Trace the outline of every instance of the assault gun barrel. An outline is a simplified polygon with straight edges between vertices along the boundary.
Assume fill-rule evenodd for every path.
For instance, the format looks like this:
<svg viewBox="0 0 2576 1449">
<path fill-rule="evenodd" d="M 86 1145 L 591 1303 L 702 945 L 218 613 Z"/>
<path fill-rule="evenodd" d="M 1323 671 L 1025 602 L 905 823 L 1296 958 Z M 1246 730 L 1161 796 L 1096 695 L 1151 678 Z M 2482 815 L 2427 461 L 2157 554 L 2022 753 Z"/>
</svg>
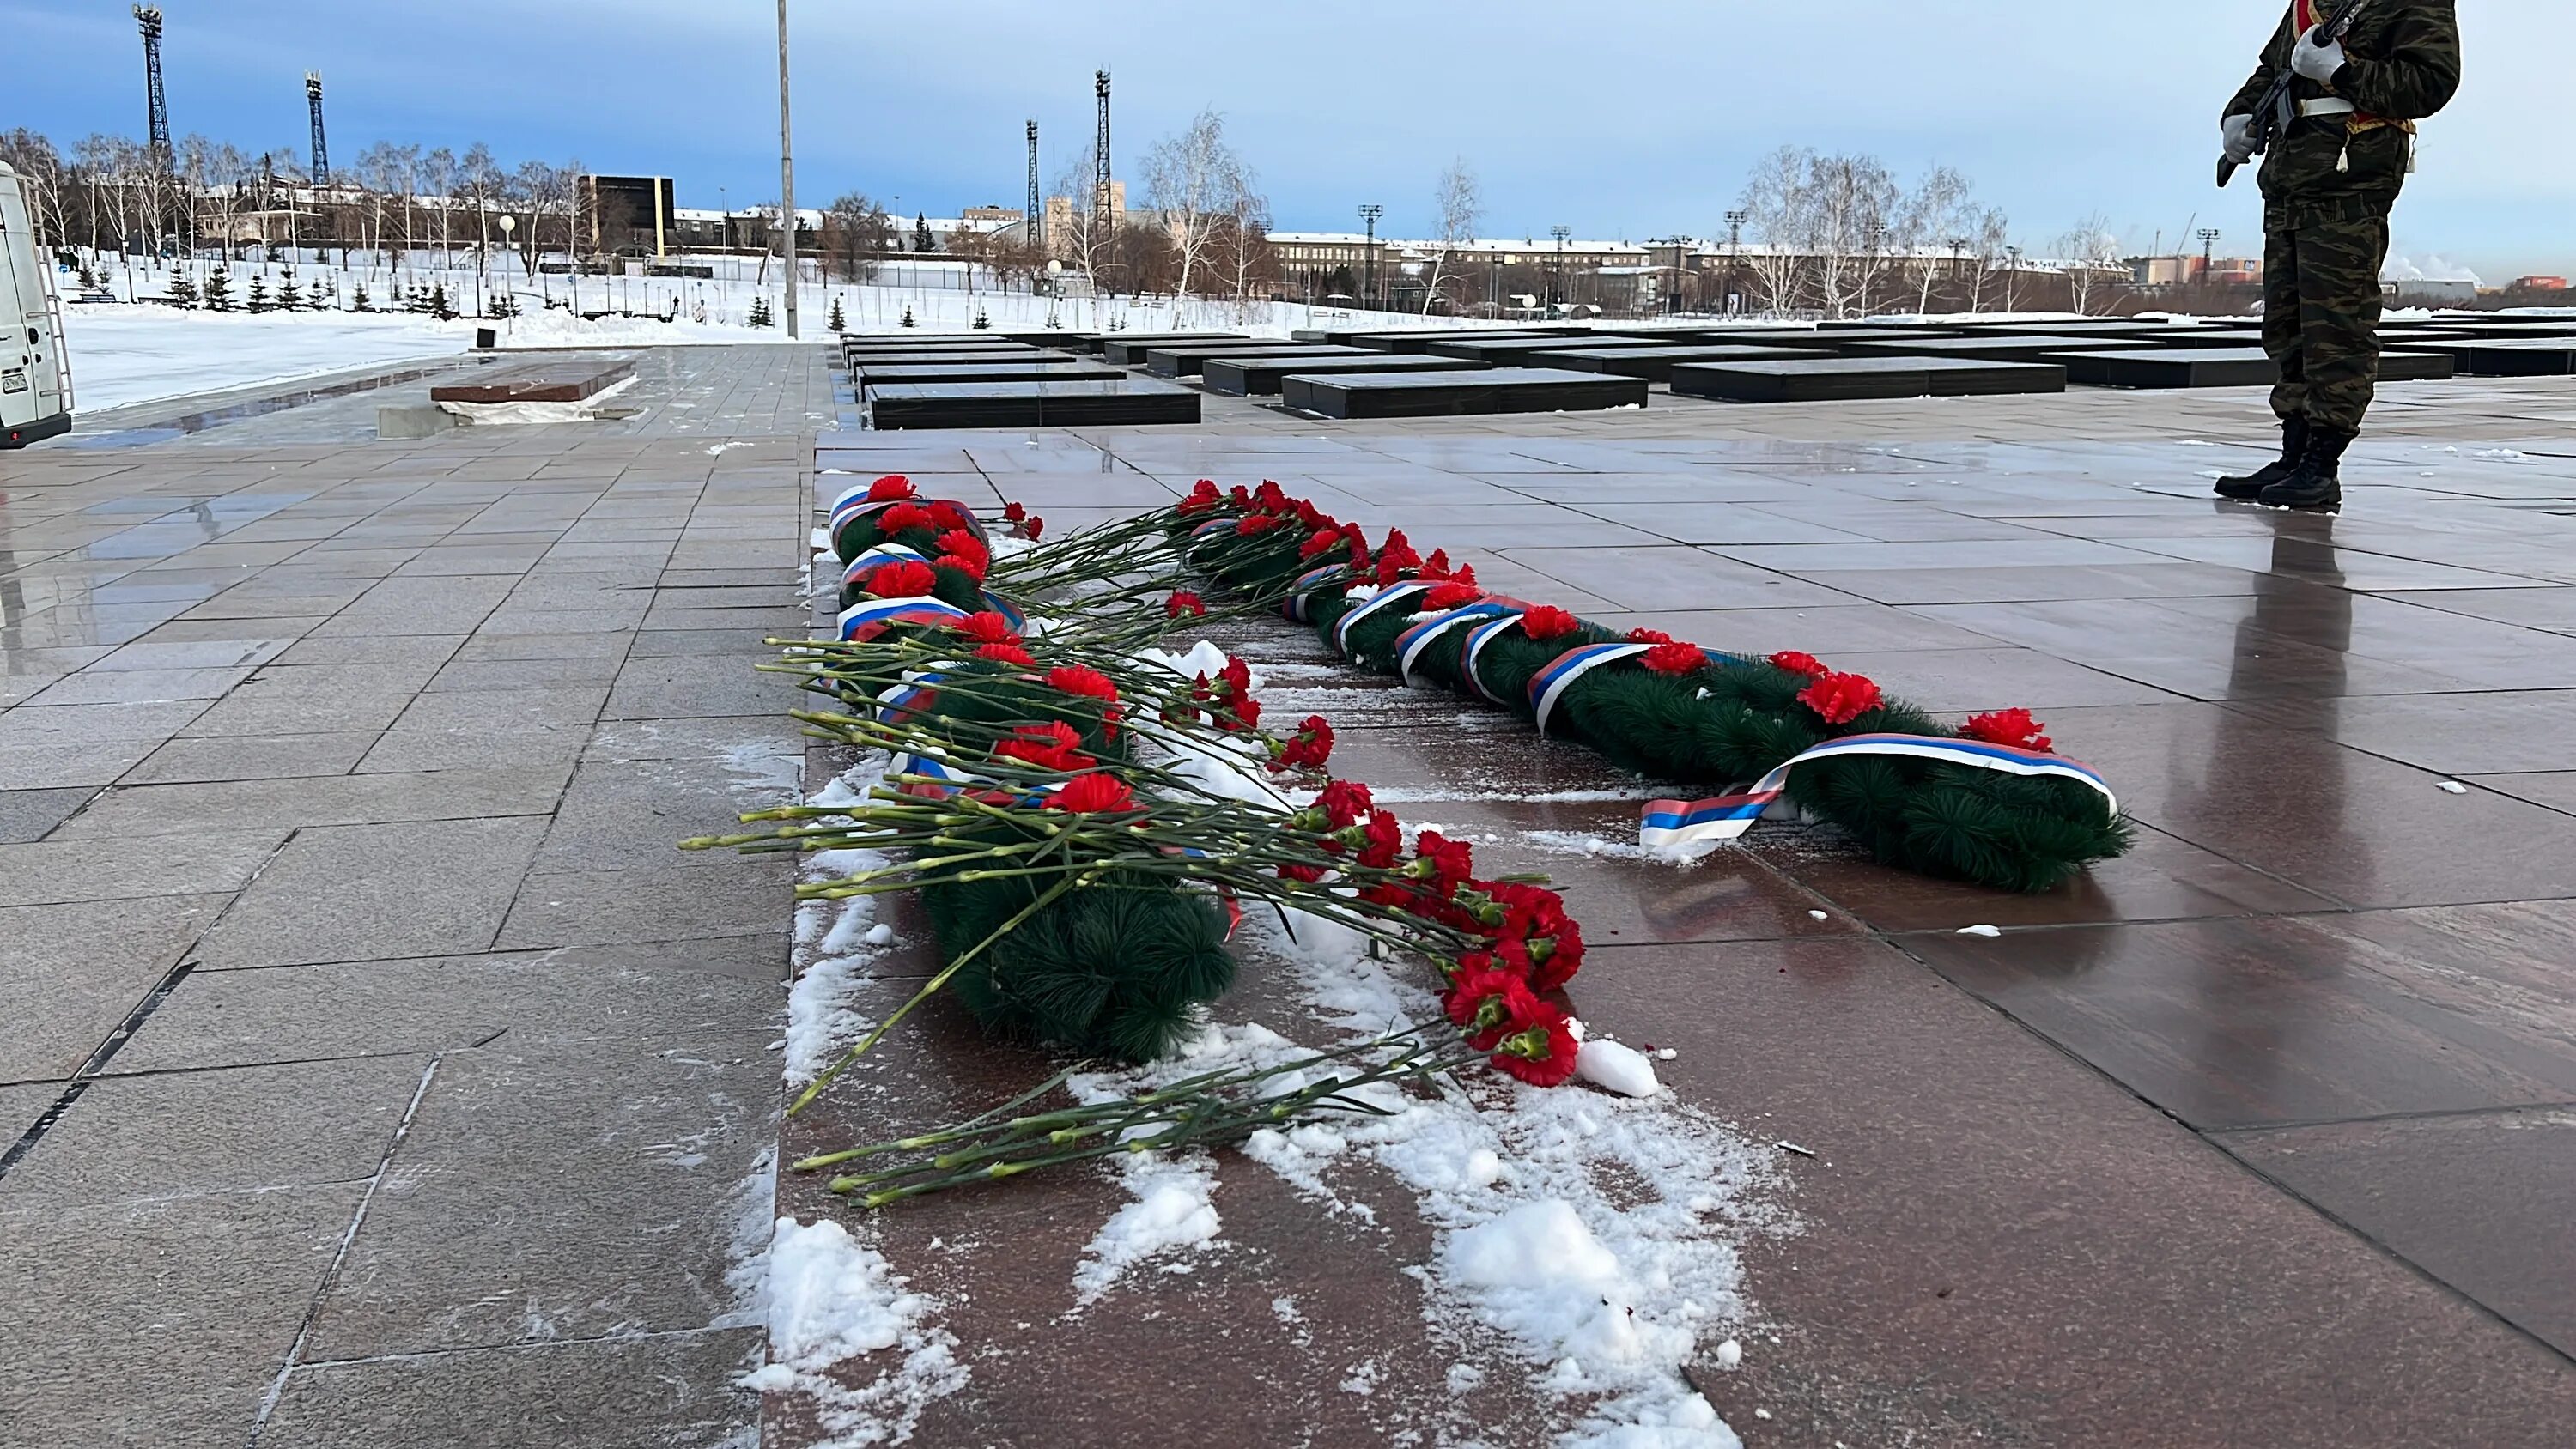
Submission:
<svg viewBox="0 0 2576 1449">
<path fill-rule="evenodd" d="M 2261 157 L 2298 116 L 2292 91 L 2298 74 L 2285 63 L 2273 80 L 2254 113 L 2254 156 Z M 2317 40 L 2340 40 L 2367 0 L 2342 0 L 2341 4 L 2310 33 Z M 2225 189 L 2240 166 L 2235 161 L 2222 157 L 2217 164 L 2217 185 Z"/>
</svg>

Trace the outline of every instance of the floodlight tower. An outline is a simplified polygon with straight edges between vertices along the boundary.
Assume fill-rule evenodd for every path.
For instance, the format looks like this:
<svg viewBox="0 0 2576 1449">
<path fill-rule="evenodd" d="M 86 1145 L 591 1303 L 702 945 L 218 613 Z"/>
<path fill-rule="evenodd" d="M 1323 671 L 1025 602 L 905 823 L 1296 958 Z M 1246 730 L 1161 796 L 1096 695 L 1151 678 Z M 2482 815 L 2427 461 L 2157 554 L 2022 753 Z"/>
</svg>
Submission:
<svg viewBox="0 0 2576 1449">
<path fill-rule="evenodd" d="M 1097 101 L 1097 129 L 1095 149 L 1094 211 L 1097 218 L 1105 223 L 1112 209 L 1113 174 L 1111 156 L 1111 126 L 1110 113 L 1111 79 L 1109 71 L 1102 69 L 1095 73 L 1095 89 Z"/>
<path fill-rule="evenodd" d="M 1383 216 L 1385 208 L 1381 204 L 1370 203 L 1359 206 L 1358 213 L 1367 228 L 1363 257 L 1366 279 L 1364 288 L 1367 306 L 1374 311 L 1379 308 L 1377 293 L 1378 266 L 1374 230 L 1377 220 Z"/>
<path fill-rule="evenodd" d="M 2213 269 L 2214 243 L 2223 235 L 2220 230 L 2212 228 L 2204 228 L 2197 233 L 2204 246 L 2204 265 L 2201 279 L 2206 282 L 2210 273 Z"/>
<path fill-rule="evenodd" d="M 148 144 L 151 153 L 166 171 L 173 155 L 166 105 L 160 47 L 164 22 L 163 11 L 157 6 L 136 5 L 133 10 L 143 42 L 147 76 Z"/>
<path fill-rule="evenodd" d="M 1039 167 L 1039 124 L 1034 118 L 1026 122 L 1027 159 L 1026 164 L 1026 199 L 1027 234 L 1035 253 L 1042 258 L 1044 254 L 1044 224 Z"/>
<path fill-rule="evenodd" d="M 305 76 L 305 88 L 310 116 L 311 180 L 318 189 L 329 184 L 329 167 L 324 125 L 322 77 L 318 71 L 308 71 Z"/>
</svg>

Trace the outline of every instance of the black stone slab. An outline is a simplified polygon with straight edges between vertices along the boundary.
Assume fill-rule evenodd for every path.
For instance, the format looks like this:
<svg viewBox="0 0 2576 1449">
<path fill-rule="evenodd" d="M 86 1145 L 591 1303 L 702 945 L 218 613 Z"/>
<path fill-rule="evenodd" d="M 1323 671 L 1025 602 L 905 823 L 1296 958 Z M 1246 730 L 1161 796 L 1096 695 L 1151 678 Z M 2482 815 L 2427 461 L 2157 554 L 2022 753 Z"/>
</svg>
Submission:
<svg viewBox="0 0 2576 1449">
<path fill-rule="evenodd" d="M 1527 356 L 1525 363 L 1535 366 L 1558 367 L 1635 377 L 1654 382 L 1667 382 L 1676 363 L 1708 363 L 1812 356 L 1789 348 L 1698 344 L 1632 347 L 1615 347 L 1546 351 Z"/>
<path fill-rule="evenodd" d="M 1591 410 L 1647 404 L 1649 386 L 1641 379 L 1544 368 L 1490 368 L 1408 373 L 1290 374 L 1283 379 L 1282 400 L 1291 409 L 1342 419 Z"/>
<path fill-rule="evenodd" d="M 1953 334 L 1938 332 L 1919 327 L 1902 327 L 1790 333 L 1777 339 L 1776 343 L 1767 341 L 1763 344 L 1823 353 L 1846 352 L 1864 343 L 1924 341 Z"/>
<path fill-rule="evenodd" d="M 2458 373 L 2473 376 L 2561 376 L 2576 372 L 2576 338 L 2540 337 L 2482 337 L 2459 340 L 2444 340 L 2409 337 L 2403 341 L 2408 350 L 2441 354 L 2451 359 Z"/>
<path fill-rule="evenodd" d="M 1327 332 L 1327 340 L 1333 344 L 1359 346 L 1390 353 L 1421 354 L 1433 343 L 1460 339 L 1557 338 L 1589 335 L 1589 329 L 1572 327 L 1546 327 L 1479 329 L 1426 327 L 1391 331 Z"/>
<path fill-rule="evenodd" d="M 1655 346 L 1652 342 L 1611 336 L 1588 336 L 1575 342 L 1561 337 L 1486 339 L 1477 338 L 1444 340 L 1427 346 L 1426 355 L 1485 361 L 1509 367 L 1536 353 L 1580 349 L 1591 350 Z"/>
<path fill-rule="evenodd" d="M 1672 370 L 1671 387 L 1676 394 L 1729 401 L 1765 403 L 2058 392 L 2065 388 L 2067 372 L 2061 365 L 1962 358 L 1863 356 L 1805 357 L 1712 364 L 1679 364 Z"/>
<path fill-rule="evenodd" d="M 864 390 L 870 426 L 878 429 L 1100 426 L 1198 422 L 1201 394 L 1168 382 L 1129 376 L 1110 380 L 1013 382 L 870 384 Z"/>
<path fill-rule="evenodd" d="M 1383 356 L 1367 349 L 1325 346 L 1299 347 L 1273 339 L 1266 341 L 1213 344 L 1191 344 L 1175 347 L 1149 349 L 1144 359 L 1147 370 L 1158 376 L 1183 377 L 1198 375 L 1205 362 L 1213 358 L 1236 355 L 1257 355 L 1304 351 L 1319 358 L 1338 356 Z"/>
<path fill-rule="evenodd" d="M 998 381 L 1065 381 L 1121 379 L 1130 374 L 1091 359 L 1059 358 L 925 363 L 867 364 L 858 370 L 857 377 L 864 385 Z"/>
<path fill-rule="evenodd" d="M 2044 361 L 2056 353 L 2074 350 L 2153 350 L 2165 345 L 2153 339 L 2128 337 L 2024 336 L 2003 334 L 1986 336 L 1968 335 L 1854 343 L 1846 350 L 1849 355 L 1946 357 L 1994 361 Z"/>
<path fill-rule="evenodd" d="M 988 351 L 1030 351 L 1041 350 L 1032 345 L 1003 338 L 948 334 L 921 336 L 889 336 L 877 335 L 844 337 L 841 344 L 844 354 L 895 349 L 929 348 Z"/>
<path fill-rule="evenodd" d="M 1321 357 L 1307 353 L 1230 354 L 1208 358 L 1202 365 L 1201 380 L 1207 391 L 1238 396 L 1280 394 L 1283 379 L 1290 374 L 1329 374 L 1454 371 L 1482 366 L 1465 360 L 1373 352 L 1365 349 L 1350 349 Z"/>
<path fill-rule="evenodd" d="M 1104 360 L 1123 366 L 1141 365 L 1146 351 L 1156 347 L 1167 347 L 1190 343 L 1207 343 L 1254 340 L 1241 333 L 1225 332 L 1175 332 L 1169 333 L 1122 332 L 1100 335 L 1099 351 Z"/>
</svg>

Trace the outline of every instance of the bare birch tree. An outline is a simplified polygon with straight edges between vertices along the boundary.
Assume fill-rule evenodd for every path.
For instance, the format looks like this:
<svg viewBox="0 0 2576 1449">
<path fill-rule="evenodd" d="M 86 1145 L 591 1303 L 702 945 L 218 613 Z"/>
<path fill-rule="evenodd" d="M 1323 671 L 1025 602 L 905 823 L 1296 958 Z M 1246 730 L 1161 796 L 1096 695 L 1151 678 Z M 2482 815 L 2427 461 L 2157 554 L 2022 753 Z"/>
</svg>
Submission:
<svg viewBox="0 0 2576 1449">
<path fill-rule="evenodd" d="M 1796 309 L 1800 299 L 1804 249 L 1813 231 L 1812 196 L 1808 181 L 1815 153 L 1803 148 L 1784 146 L 1763 160 L 1748 179 L 1740 204 L 1759 248 L 1747 261 L 1752 287 L 1767 312 L 1780 313 Z"/>
<path fill-rule="evenodd" d="M 1243 188 L 1244 165 L 1224 139 L 1222 115 L 1203 109 L 1180 135 L 1158 142 L 1145 156 L 1141 172 L 1148 206 L 1155 210 L 1171 242 L 1178 269 L 1176 302 L 1190 294 L 1193 278 L 1203 273 L 1218 222 L 1231 215 L 1231 201 Z"/>
<path fill-rule="evenodd" d="M 1441 175 L 1435 187 L 1434 201 L 1438 243 L 1424 296 L 1422 311 L 1427 314 L 1440 293 L 1450 256 L 1455 249 L 1473 242 L 1483 213 L 1479 180 L 1463 156 L 1457 157 Z"/>
<path fill-rule="evenodd" d="M 2079 219 L 2070 230 L 2058 239 L 2056 246 L 2068 284 L 2072 310 L 2079 314 L 2089 314 L 2093 296 L 2099 285 L 2105 264 L 2116 257 L 2117 241 L 2109 229 L 2109 218 L 2096 210 Z"/>
</svg>

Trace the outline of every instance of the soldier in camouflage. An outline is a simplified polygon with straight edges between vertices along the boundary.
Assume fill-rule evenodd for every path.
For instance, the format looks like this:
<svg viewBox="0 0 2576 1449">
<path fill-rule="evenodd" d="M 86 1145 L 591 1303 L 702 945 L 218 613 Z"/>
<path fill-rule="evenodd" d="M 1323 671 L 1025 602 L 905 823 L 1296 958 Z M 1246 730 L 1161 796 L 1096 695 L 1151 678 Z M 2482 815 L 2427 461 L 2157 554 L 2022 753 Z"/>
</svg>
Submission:
<svg viewBox="0 0 2576 1449">
<path fill-rule="evenodd" d="M 2316 36 L 2332 0 L 2295 0 L 2250 79 L 2227 105 L 2221 127 L 2227 157 L 2241 163 L 2253 154 L 2257 109 L 2277 74 L 2292 71 L 2299 118 L 2271 144 L 2259 176 L 2265 203 L 2264 345 L 2280 372 L 2271 401 L 2285 438 L 2282 457 L 2249 476 L 2220 479 L 2220 496 L 2283 507 L 2335 509 L 2340 507 L 2339 458 L 2357 435 L 2375 392 L 2382 293 L 2379 275 L 2388 245 L 2390 212 L 2413 162 L 2415 122 L 2438 112 L 2458 89 L 2462 60 L 2453 0 L 2367 0 L 2339 41 Z"/>
</svg>

